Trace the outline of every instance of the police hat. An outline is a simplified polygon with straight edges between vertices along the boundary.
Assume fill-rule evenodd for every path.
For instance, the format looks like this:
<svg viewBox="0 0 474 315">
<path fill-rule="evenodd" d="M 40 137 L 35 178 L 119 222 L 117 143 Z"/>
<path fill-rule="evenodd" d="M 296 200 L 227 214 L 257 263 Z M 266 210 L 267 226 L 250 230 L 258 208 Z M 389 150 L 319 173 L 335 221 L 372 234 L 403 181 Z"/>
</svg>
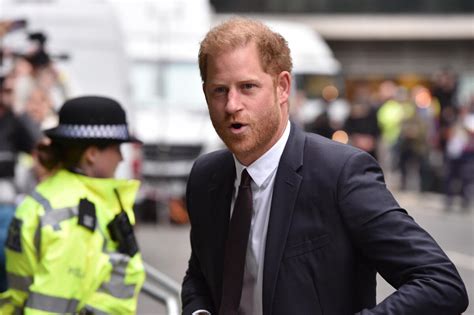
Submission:
<svg viewBox="0 0 474 315">
<path fill-rule="evenodd" d="M 70 99 L 64 103 L 59 112 L 59 125 L 54 128 L 43 131 L 50 138 L 56 140 L 67 140 L 93 142 L 101 141 L 122 142 L 141 142 L 130 134 L 126 120 L 126 113 L 118 102 L 110 98 L 94 96 L 87 96 Z"/>
</svg>

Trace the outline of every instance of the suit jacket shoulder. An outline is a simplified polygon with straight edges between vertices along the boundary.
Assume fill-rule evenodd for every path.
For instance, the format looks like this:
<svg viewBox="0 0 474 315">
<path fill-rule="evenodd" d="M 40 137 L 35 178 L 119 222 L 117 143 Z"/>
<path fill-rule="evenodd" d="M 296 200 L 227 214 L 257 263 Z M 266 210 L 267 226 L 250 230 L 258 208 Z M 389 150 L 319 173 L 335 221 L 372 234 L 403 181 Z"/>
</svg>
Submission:
<svg viewBox="0 0 474 315">
<path fill-rule="evenodd" d="M 233 157 L 231 152 L 225 149 L 208 153 L 199 157 L 195 162 L 193 168 L 191 172 L 190 177 L 195 176 L 205 176 L 200 179 L 204 180 L 210 176 L 223 169 L 233 166 Z"/>
<path fill-rule="evenodd" d="M 281 163 L 283 167 L 288 166 L 294 170 L 312 181 L 316 181 L 317 183 L 325 186 L 338 184 L 336 180 L 340 175 L 346 165 L 353 157 L 358 155 L 376 165 L 378 164 L 369 154 L 355 147 L 328 139 L 316 134 L 304 132 L 297 127 L 293 127 L 291 135 L 286 148 L 281 159 Z"/>
</svg>

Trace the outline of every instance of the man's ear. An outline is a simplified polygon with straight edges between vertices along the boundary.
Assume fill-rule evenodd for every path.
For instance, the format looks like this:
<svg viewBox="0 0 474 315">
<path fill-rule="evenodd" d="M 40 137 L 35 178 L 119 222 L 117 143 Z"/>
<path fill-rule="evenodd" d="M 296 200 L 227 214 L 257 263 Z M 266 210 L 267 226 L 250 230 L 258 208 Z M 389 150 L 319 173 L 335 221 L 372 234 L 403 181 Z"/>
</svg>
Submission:
<svg viewBox="0 0 474 315">
<path fill-rule="evenodd" d="M 288 100 L 291 88 L 291 74 L 287 71 L 282 71 L 278 76 L 276 81 L 277 87 L 277 96 L 279 104 L 281 105 L 288 102 Z"/>
</svg>

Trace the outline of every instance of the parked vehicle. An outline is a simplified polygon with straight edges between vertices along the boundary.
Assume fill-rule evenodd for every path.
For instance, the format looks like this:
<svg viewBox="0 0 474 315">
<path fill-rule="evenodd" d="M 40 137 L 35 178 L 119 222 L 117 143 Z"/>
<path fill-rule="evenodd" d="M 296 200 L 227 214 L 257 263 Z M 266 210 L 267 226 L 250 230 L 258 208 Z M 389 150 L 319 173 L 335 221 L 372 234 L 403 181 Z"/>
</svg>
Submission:
<svg viewBox="0 0 474 315">
<path fill-rule="evenodd" d="M 143 141 L 141 165 L 137 169 L 137 175 L 142 181 L 141 197 L 142 203 L 142 212 L 153 212 L 159 203 L 172 208 L 176 206 L 184 217 L 173 220 L 186 222 L 186 217 L 182 201 L 185 192 L 186 180 L 195 159 L 200 155 L 220 148 L 222 144 L 215 132 L 209 119 L 197 62 L 199 43 L 209 28 L 212 12 L 208 0 L 165 1 L 161 0 L 141 0 L 137 1 L 111 0 L 120 18 L 124 33 L 127 53 L 131 66 L 130 84 L 132 93 L 134 124 L 137 128 L 137 134 Z"/>
</svg>

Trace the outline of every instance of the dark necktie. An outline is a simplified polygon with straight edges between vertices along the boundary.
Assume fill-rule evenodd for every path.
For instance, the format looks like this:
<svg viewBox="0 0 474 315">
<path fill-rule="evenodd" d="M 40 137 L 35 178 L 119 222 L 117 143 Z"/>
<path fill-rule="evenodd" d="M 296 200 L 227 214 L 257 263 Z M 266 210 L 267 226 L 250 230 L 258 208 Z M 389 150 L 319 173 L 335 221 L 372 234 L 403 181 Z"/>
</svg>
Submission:
<svg viewBox="0 0 474 315">
<path fill-rule="evenodd" d="M 237 314 L 241 297 L 246 254 L 251 222 L 252 212 L 252 203 L 251 178 L 246 169 L 243 169 L 241 177 L 241 181 L 236 199 L 227 237 L 225 248 L 223 280 L 223 287 L 221 304 L 219 312 L 220 315 L 230 315 Z"/>
</svg>

